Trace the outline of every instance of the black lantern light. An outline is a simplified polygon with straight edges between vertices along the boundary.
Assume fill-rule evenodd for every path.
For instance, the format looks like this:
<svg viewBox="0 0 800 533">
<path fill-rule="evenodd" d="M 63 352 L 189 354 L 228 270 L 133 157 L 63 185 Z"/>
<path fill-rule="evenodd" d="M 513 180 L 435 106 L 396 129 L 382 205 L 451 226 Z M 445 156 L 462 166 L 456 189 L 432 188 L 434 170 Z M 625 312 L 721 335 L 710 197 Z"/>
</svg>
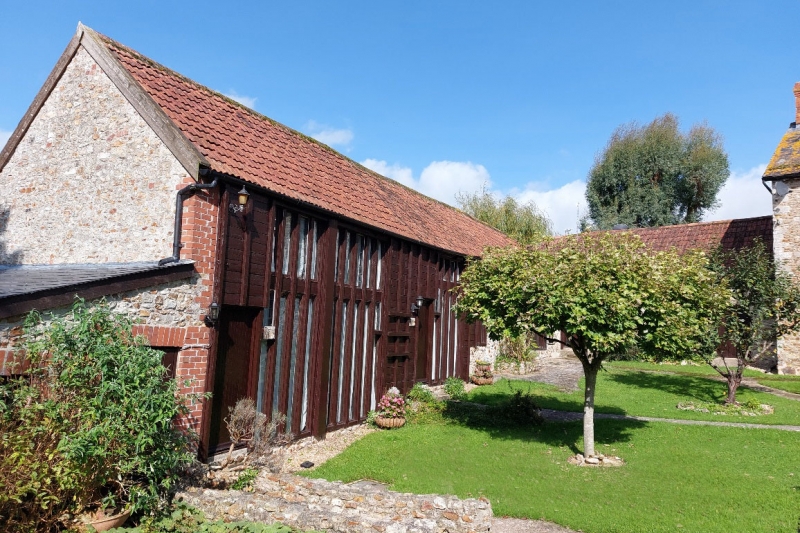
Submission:
<svg viewBox="0 0 800 533">
<path fill-rule="evenodd" d="M 242 188 L 237 194 L 237 203 L 230 202 L 229 206 L 229 211 L 234 214 L 243 212 L 248 201 L 250 195 L 243 184 Z"/>
<path fill-rule="evenodd" d="M 425 299 L 423 296 L 417 296 L 414 303 L 412 303 L 411 308 L 412 315 L 413 314 L 417 314 L 421 308 L 424 303 Z"/>
<path fill-rule="evenodd" d="M 220 310 L 219 306 L 216 302 L 212 302 L 209 307 L 205 319 L 205 323 L 210 326 L 216 324 L 219 318 L 219 314 Z"/>
</svg>

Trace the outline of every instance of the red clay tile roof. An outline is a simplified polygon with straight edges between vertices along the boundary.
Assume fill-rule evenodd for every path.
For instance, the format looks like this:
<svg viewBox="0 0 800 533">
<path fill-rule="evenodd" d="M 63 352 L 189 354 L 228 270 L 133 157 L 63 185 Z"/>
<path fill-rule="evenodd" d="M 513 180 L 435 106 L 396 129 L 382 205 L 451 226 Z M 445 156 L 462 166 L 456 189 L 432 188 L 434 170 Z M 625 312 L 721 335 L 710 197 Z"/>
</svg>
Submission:
<svg viewBox="0 0 800 533">
<path fill-rule="evenodd" d="M 425 196 L 362 166 L 324 145 L 249 109 L 173 71 L 102 35 L 98 35 L 119 60 L 123 66 L 164 111 L 183 133 L 211 163 L 214 170 L 242 179 L 289 198 L 295 199 L 374 228 L 437 248 L 470 256 L 480 256 L 484 246 L 506 246 L 514 243 L 507 236 L 454 208 Z"/>
<path fill-rule="evenodd" d="M 767 167 L 763 176 L 764 179 L 776 179 L 778 180 L 789 177 L 797 177 L 800 173 L 800 128 L 796 127 L 791 127 L 784 135 L 777 147 Z"/>
<path fill-rule="evenodd" d="M 709 251 L 721 244 L 725 249 L 732 250 L 749 246 L 756 237 L 760 237 L 771 254 L 773 244 L 772 235 L 773 224 L 771 216 L 760 217 L 710 222 L 625 230 L 639 235 L 643 242 L 657 251 L 664 251 L 674 248 L 680 253 L 695 249 Z"/>
</svg>

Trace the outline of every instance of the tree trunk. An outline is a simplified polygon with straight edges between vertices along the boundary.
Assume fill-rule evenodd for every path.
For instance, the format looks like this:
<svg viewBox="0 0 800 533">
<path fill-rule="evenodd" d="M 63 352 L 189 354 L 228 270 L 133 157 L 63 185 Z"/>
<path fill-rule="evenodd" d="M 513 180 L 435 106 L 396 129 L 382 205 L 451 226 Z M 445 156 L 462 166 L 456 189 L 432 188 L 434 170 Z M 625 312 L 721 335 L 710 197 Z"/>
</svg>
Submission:
<svg viewBox="0 0 800 533">
<path fill-rule="evenodd" d="M 737 404 L 736 399 L 736 392 L 741 382 L 742 378 L 742 374 L 741 370 L 737 369 L 737 371 L 729 371 L 728 375 L 726 376 L 727 380 L 728 393 L 725 402 L 726 405 Z"/>
<path fill-rule="evenodd" d="M 595 456 L 594 439 L 594 401 L 598 369 L 589 364 L 584 364 L 585 384 L 585 393 L 583 422 L 584 442 L 584 457 Z"/>
</svg>

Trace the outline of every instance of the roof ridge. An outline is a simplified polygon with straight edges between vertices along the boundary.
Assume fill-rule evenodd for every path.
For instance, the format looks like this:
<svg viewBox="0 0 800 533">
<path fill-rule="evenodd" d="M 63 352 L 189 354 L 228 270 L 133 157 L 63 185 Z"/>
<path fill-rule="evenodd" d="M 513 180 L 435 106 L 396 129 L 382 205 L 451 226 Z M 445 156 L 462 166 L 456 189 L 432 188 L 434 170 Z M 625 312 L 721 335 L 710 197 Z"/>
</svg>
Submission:
<svg viewBox="0 0 800 533">
<path fill-rule="evenodd" d="M 439 204 L 460 214 L 464 215 L 490 229 L 502 233 L 496 228 L 468 214 L 461 209 L 424 194 L 398 181 L 383 175 L 350 158 L 326 144 L 293 128 L 271 118 L 221 93 L 166 66 L 104 34 L 82 25 L 93 32 L 107 44 L 129 53 L 138 60 L 196 87 L 224 100 L 228 103 L 243 110 L 258 119 L 267 121 L 291 134 L 296 135 L 321 147 L 336 156 L 366 171 L 380 179 L 388 181 L 392 184 L 403 188 L 420 197 Z"/>
</svg>

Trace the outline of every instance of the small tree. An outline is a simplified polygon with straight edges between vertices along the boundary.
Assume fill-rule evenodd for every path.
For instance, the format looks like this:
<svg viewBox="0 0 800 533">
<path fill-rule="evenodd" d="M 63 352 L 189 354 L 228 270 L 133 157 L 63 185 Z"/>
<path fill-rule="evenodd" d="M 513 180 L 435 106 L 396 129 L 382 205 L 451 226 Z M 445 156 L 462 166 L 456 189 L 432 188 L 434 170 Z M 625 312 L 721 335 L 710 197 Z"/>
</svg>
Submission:
<svg viewBox="0 0 800 533">
<path fill-rule="evenodd" d="M 729 175 L 728 158 L 723 146 L 721 137 L 716 131 L 704 124 L 695 125 L 685 134 L 679 131 L 677 117 L 668 113 L 643 127 L 634 123 L 621 126 L 612 135 L 605 149 L 598 157 L 588 176 L 586 196 L 593 225 L 599 229 L 610 229 L 618 223 L 636 227 L 647 227 L 700 221 L 705 211 L 715 206 L 717 194 Z"/>
<path fill-rule="evenodd" d="M 458 308 L 470 319 L 481 319 L 494 338 L 531 331 L 546 337 L 552 331 L 566 332 L 566 346 L 571 348 L 583 366 L 585 381 L 584 419 L 584 455 L 594 456 L 594 402 L 597 374 L 605 360 L 613 355 L 627 352 L 634 347 L 672 357 L 696 350 L 708 350 L 710 345 L 707 333 L 716 320 L 716 313 L 727 294 L 707 268 L 707 258 L 701 254 L 689 254 L 680 258 L 675 252 L 650 254 L 637 236 L 623 233 L 604 233 L 562 237 L 531 249 L 489 249 L 483 259 L 471 262 L 462 275 L 461 293 Z"/>
<path fill-rule="evenodd" d="M 727 284 L 731 292 L 731 298 L 727 301 L 721 321 L 722 328 L 713 331 L 711 336 L 719 330 L 718 340 L 731 345 L 735 351 L 737 362 L 736 367 L 729 367 L 723 358 L 722 364 L 713 364 L 716 358 L 712 352 L 706 360 L 726 379 L 728 391 L 725 404 L 736 404 L 736 392 L 741 382 L 744 368 L 775 348 L 776 341 L 781 337 L 800 328 L 800 289 L 785 270 L 777 268 L 763 242 L 757 238 L 750 247 L 734 251 L 718 249 L 713 255 L 712 267 L 721 281 Z"/>
<path fill-rule="evenodd" d="M 548 218 L 533 202 L 529 202 L 521 204 L 511 197 L 498 198 L 491 194 L 484 186 L 480 191 L 473 193 L 458 193 L 457 198 L 460 208 L 466 213 L 480 221 L 501 231 L 523 245 L 531 244 L 539 241 L 544 237 L 552 234 L 552 223 Z"/>
</svg>

